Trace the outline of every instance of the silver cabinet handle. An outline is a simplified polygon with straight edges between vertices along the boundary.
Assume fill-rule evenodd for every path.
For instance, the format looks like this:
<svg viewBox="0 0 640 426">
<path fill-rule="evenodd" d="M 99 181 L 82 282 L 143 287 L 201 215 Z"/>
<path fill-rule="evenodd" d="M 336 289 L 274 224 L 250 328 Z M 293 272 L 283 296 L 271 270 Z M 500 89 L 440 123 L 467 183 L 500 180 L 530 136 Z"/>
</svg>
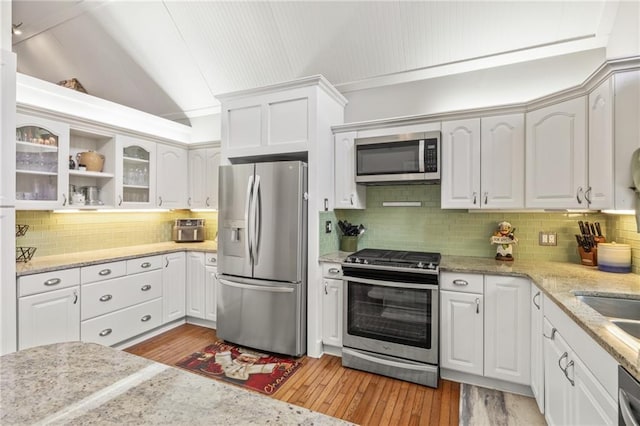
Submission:
<svg viewBox="0 0 640 426">
<path fill-rule="evenodd" d="M 351 195 L 350 193 L 350 205 L 353 206 L 354 204 L 353 198 L 354 198 L 352 193 Z"/>
<path fill-rule="evenodd" d="M 161 196 L 159 196 L 158 198 L 159 200 L 159 204 L 157 205 L 162 206 L 163 201 Z"/>
<path fill-rule="evenodd" d="M 205 204 L 208 208 L 210 205 L 210 201 L 209 203 L 210 197 L 207 197 L 205 201 Z"/>
<path fill-rule="evenodd" d="M 151 285 L 146 284 L 148 285 L 144 285 L 141 287 L 141 291 L 147 291 L 151 289 L 152 288 Z"/>
<path fill-rule="evenodd" d="M 637 419 L 633 413 L 628 395 L 623 389 L 619 389 L 619 411 L 623 418 L 625 425 L 630 426 L 640 426 L 640 419 Z"/>
<path fill-rule="evenodd" d="M 558 361 L 558 365 L 560 369 L 564 372 L 566 367 L 564 369 L 561 364 L 563 359 L 568 359 L 568 352 L 565 351 L 561 356 Z"/>
<path fill-rule="evenodd" d="M 568 372 L 568 370 L 570 367 L 575 368 L 574 366 L 574 362 L 572 359 L 567 365 L 563 371 L 565 376 L 572 386 L 575 386 L 575 380 L 569 377 Z"/>
<path fill-rule="evenodd" d="M 473 192 L 473 204 L 475 205 L 477 202 L 477 192 Z"/>
<path fill-rule="evenodd" d="M 151 267 L 151 263 L 149 262 L 145 262 L 140 265 L 141 267 L 142 268 L 146 268 L 144 269 Z"/>
<path fill-rule="evenodd" d="M 63 206 L 66 206 L 67 202 L 67 198 L 65 194 L 62 194 L 63 198 Z"/>
<path fill-rule="evenodd" d="M 539 291 L 533 296 L 532 301 L 535 307 L 536 307 L 539 311 L 541 307 L 540 307 L 539 303 L 536 303 L 536 298 L 540 296 L 540 292 Z"/>
<path fill-rule="evenodd" d="M 45 286 L 53 286 L 58 284 L 61 283 L 61 279 L 59 278 L 51 278 L 53 279 L 46 280 L 44 283 Z"/>
<path fill-rule="evenodd" d="M 478 298 L 477 297 L 475 301 L 476 305 L 476 314 L 478 314 L 481 312 L 479 311 L 480 299 Z"/>
<path fill-rule="evenodd" d="M 340 269 L 338 268 L 331 267 L 333 268 L 329 268 L 328 271 L 331 274 L 336 274 L 340 273 Z"/>
<path fill-rule="evenodd" d="M 582 204 L 582 198 L 581 198 L 583 195 L 583 188 L 579 186 L 576 195 L 576 199 L 579 204 Z"/>
<path fill-rule="evenodd" d="M 99 331 L 99 336 L 103 337 L 107 336 L 112 333 L 112 329 L 110 328 L 106 329 L 105 329 L 100 332 Z"/>
<path fill-rule="evenodd" d="M 118 206 L 121 206 L 123 202 L 123 199 L 121 195 L 118 196 L 119 201 L 118 202 Z"/>
<path fill-rule="evenodd" d="M 143 322 L 146 322 L 150 320 L 151 319 L 151 315 L 147 315 L 149 314 L 145 315 L 141 318 L 142 323 Z"/>
<path fill-rule="evenodd" d="M 468 281 L 461 279 L 455 279 L 454 281 L 453 279 L 453 284 L 459 286 L 467 286 L 469 284 Z"/>
<path fill-rule="evenodd" d="M 588 204 L 589 203 L 590 205 L 591 201 L 589 194 L 591 193 L 592 189 L 592 187 L 588 187 L 588 188 L 584 194 L 584 197 Z"/>
<path fill-rule="evenodd" d="M 107 268 L 100 271 L 97 273 L 101 276 L 107 276 L 111 274 L 112 270 Z"/>
<path fill-rule="evenodd" d="M 217 259 L 214 257 L 212 257 L 208 259 L 209 263 L 217 263 Z"/>
<path fill-rule="evenodd" d="M 488 201 L 488 192 L 485 192 L 484 195 L 484 204 L 487 205 Z"/>
<path fill-rule="evenodd" d="M 98 299 L 102 302 L 106 302 L 112 299 L 113 296 L 109 294 L 107 294 L 102 296 Z"/>
<path fill-rule="evenodd" d="M 74 290 L 73 294 L 74 296 L 73 305 L 77 304 L 79 296 L 78 298 L 78 292 Z"/>
<path fill-rule="evenodd" d="M 547 336 L 543 331 L 543 336 L 548 339 L 553 340 L 554 340 L 555 334 L 557 333 L 557 329 L 555 327 L 551 329 L 553 330 L 552 331 L 550 336 Z"/>
<path fill-rule="evenodd" d="M 189 207 L 190 205 L 191 207 L 191 197 L 188 197 L 187 203 Z"/>
<path fill-rule="evenodd" d="M 328 295 L 328 290 L 327 288 L 328 284 L 325 280 L 324 285 L 324 289 L 325 295 Z"/>
<path fill-rule="evenodd" d="M 166 261 L 165 266 L 166 267 L 170 266 L 169 265 L 169 259 L 167 258 L 164 260 Z"/>
</svg>

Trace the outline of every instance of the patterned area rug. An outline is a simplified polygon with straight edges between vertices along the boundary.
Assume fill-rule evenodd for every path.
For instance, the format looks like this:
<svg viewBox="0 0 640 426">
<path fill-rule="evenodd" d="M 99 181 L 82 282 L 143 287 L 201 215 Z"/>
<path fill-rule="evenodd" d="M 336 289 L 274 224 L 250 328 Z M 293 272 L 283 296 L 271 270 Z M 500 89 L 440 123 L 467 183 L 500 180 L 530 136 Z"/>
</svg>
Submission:
<svg viewBox="0 0 640 426">
<path fill-rule="evenodd" d="M 462 383 L 460 397 L 460 413 L 459 424 L 463 426 L 487 425 L 496 426 L 529 426 L 546 425 L 545 419 L 539 411 L 535 400 L 532 398 L 471 385 Z"/>
<path fill-rule="evenodd" d="M 286 358 L 258 352 L 245 348 L 221 342 L 216 342 L 180 361 L 175 366 L 209 377 L 215 378 L 251 389 L 266 394 L 272 394 L 295 373 L 302 363 L 293 358 Z"/>
</svg>

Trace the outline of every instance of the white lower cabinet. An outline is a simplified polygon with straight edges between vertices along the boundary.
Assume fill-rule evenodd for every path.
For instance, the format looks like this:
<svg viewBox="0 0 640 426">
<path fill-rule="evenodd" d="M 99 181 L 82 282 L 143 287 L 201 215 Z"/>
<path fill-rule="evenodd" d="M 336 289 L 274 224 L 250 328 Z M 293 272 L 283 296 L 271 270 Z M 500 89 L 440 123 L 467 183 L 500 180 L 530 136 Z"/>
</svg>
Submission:
<svg viewBox="0 0 640 426">
<path fill-rule="evenodd" d="M 205 318 L 205 283 L 206 279 L 205 260 L 205 254 L 200 252 L 187 252 L 186 257 L 186 315 L 197 318 Z"/>
<path fill-rule="evenodd" d="M 80 340 L 80 319 L 79 286 L 75 286 L 19 298 L 18 303 L 18 349 L 24 349 L 41 345 Z"/>
<path fill-rule="evenodd" d="M 342 271 L 340 264 L 323 263 L 322 296 L 322 344 L 340 348 L 342 347 L 343 320 L 343 290 Z"/>
<path fill-rule="evenodd" d="M 178 252 L 164 255 L 163 264 L 162 280 L 163 292 L 163 306 L 162 313 L 163 319 L 162 323 L 167 323 L 184 317 L 186 312 L 186 259 L 185 252 Z"/>
<path fill-rule="evenodd" d="M 529 299 L 530 285 L 529 280 L 519 277 L 465 274 L 442 272 L 441 277 L 441 315 L 440 364 L 445 370 L 443 376 L 447 375 L 447 370 L 522 385 L 530 385 L 530 320 Z"/>
<path fill-rule="evenodd" d="M 543 314 L 543 297 L 540 289 L 533 284 L 531 286 L 530 299 L 531 321 L 531 388 L 541 413 L 544 413 L 544 397 L 545 393 L 544 370 L 543 324 L 544 317 Z"/>
<path fill-rule="evenodd" d="M 205 315 L 204 319 L 210 321 L 216 321 L 217 317 L 217 289 L 218 285 L 217 270 L 217 254 L 208 253 L 205 257 Z"/>
</svg>

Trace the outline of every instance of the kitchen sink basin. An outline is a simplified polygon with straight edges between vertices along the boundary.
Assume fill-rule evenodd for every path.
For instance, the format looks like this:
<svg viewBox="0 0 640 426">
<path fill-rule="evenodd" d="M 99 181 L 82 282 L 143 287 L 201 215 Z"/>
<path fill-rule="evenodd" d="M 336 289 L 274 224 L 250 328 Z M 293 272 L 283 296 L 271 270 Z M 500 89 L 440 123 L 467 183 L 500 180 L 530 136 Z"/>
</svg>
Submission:
<svg viewBox="0 0 640 426">
<path fill-rule="evenodd" d="M 637 339 L 640 339 L 640 321 L 614 319 L 610 321 L 624 331 Z"/>
<path fill-rule="evenodd" d="M 613 319 L 622 319 L 627 320 L 640 321 L 640 299 L 633 299 L 599 296 L 577 295 L 577 299 L 586 304 L 604 316 Z"/>
</svg>

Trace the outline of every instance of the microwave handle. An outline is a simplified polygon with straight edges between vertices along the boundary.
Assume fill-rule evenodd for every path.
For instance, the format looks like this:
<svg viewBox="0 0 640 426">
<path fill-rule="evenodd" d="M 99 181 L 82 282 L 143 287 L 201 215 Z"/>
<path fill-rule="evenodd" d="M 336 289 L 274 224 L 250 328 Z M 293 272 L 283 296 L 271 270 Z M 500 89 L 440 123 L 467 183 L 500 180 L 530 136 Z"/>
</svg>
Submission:
<svg viewBox="0 0 640 426">
<path fill-rule="evenodd" d="M 420 173 L 424 173 L 426 172 L 425 165 L 425 140 L 419 140 L 419 156 L 418 154 L 419 160 L 419 171 Z"/>
</svg>

